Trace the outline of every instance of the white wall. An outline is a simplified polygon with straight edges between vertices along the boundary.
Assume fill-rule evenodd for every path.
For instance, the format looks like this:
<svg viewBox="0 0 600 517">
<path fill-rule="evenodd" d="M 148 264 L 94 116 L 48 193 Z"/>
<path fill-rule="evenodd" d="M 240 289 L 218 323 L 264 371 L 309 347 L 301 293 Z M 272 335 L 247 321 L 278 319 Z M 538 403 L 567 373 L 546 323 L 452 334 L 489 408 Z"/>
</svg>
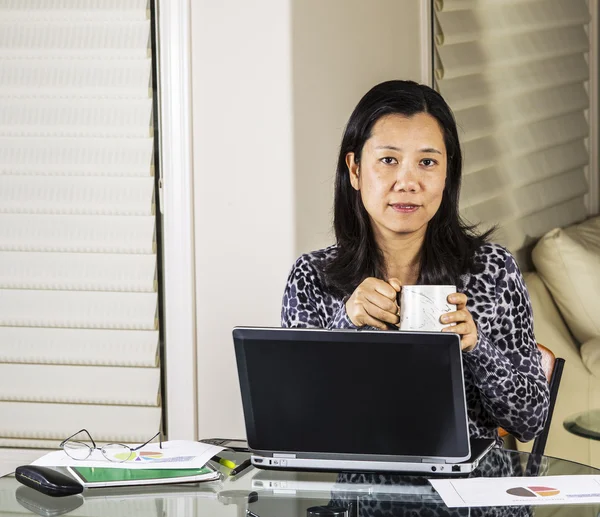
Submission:
<svg viewBox="0 0 600 517">
<path fill-rule="evenodd" d="M 333 184 L 339 147 L 346 121 L 359 100 L 374 84 L 391 79 L 404 79 L 421 80 L 421 27 L 420 14 L 421 2 L 417 0 L 294 0 L 292 4 L 292 56 L 294 127 L 294 186 L 296 225 L 295 247 L 298 254 L 324 247 L 334 242 L 332 227 Z"/>
<path fill-rule="evenodd" d="M 245 436 L 230 329 L 236 325 L 279 325 L 280 302 L 287 274 L 298 253 L 323 246 L 333 241 L 329 234 L 332 185 L 336 156 L 344 123 L 362 94 L 379 81 L 395 78 L 421 78 L 419 0 L 259 0 L 192 0 L 191 5 L 194 178 L 195 213 L 199 436 Z"/>
<path fill-rule="evenodd" d="M 287 0 L 266 0 L 251 2 L 243 0 L 195 0 L 191 3 L 193 131 L 195 214 L 197 337 L 199 395 L 198 400 L 199 436 L 244 436 L 243 425 L 231 335 L 234 325 L 278 325 L 282 290 L 293 256 L 292 138 L 289 9 Z"/>
</svg>

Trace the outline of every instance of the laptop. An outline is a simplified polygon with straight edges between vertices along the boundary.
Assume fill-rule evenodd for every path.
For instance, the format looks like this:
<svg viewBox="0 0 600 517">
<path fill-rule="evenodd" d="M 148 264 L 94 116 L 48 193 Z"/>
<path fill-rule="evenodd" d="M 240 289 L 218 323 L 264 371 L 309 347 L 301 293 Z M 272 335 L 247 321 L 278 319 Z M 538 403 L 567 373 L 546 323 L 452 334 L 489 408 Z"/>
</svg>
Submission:
<svg viewBox="0 0 600 517">
<path fill-rule="evenodd" d="M 495 444 L 494 440 L 469 440 L 460 336 L 452 333 L 425 332 L 266 328 L 236 327 L 233 336 L 248 445 L 252 452 L 251 461 L 257 468 L 281 470 L 314 470 L 423 473 L 448 475 L 469 473 Z"/>
</svg>

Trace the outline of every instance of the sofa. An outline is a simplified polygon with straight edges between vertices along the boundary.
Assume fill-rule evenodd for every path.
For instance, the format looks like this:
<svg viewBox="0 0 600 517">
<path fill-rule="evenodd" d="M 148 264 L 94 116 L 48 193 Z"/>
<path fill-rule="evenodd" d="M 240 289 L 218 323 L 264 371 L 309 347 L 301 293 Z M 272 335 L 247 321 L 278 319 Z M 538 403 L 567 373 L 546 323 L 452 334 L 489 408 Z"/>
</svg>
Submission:
<svg viewBox="0 0 600 517">
<path fill-rule="evenodd" d="M 600 468 L 600 441 L 577 436 L 564 429 L 563 423 L 570 415 L 600 407 L 600 217 L 596 216 L 576 225 L 567 228 L 552 230 L 537 243 L 532 252 L 533 271 L 524 274 L 531 299 L 534 313 L 534 329 L 537 341 L 544 345 L 566 361 L 546 447 L 545 454 L 595 466 Z M 516 441 L 516 447 L 521 450 L 530 450 L 532 443 L 523 444 Z"/>
</svg>

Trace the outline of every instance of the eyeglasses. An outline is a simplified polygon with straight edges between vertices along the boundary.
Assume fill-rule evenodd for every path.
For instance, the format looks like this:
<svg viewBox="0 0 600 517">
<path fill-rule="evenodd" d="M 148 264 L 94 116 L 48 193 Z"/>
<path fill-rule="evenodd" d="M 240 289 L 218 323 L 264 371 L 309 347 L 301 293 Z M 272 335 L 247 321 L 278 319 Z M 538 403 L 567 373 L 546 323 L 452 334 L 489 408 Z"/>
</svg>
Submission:
<svg viewBox="0 0 600 517">
<path fill-rule="evenodd" d="M 88 431 L 84 428 L 62 441 L 59 445 L 70 458 L 77 460 L 84 460 L 88 458 L 94 450 L 99 450 L 106 459 L 112 462 L 123 462 L 135 457 L 135 452 L 152 442 L 155 438 L 159 437 L 159 446 L 162 450 L 162 437 L 160 431 L 142 445 L 132 448 L 127 445 L 119 443 L 111 443 L 98 447 Z M 78 440 L 72 439 L 81 433 L 85 433 L 92 445 Z"/>
</svg>

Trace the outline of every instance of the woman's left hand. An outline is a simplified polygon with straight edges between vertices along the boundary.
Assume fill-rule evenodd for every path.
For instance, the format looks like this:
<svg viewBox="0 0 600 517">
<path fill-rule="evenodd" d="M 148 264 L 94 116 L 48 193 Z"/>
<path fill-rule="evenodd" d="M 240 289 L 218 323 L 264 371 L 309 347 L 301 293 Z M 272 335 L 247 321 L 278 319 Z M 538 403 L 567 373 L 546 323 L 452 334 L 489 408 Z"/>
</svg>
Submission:
<svg viewBox="0 0 600 517">
<path fill-rule="evenodd" d="M 477 327 L 470 312 L 466 307 L 468 297 L 462 293 L 455 293 L 448 296 L 447 302 L 457 305 L 457 311 L 447 313 L 441 316 L 440 321 L 445 324 L 455 323 L 456 324 L 445 328 L 441 332 L 451 332 L 461 335 L 461 351 L 470 351 L 476 346 L 478 339 Z"/>
</svg>

